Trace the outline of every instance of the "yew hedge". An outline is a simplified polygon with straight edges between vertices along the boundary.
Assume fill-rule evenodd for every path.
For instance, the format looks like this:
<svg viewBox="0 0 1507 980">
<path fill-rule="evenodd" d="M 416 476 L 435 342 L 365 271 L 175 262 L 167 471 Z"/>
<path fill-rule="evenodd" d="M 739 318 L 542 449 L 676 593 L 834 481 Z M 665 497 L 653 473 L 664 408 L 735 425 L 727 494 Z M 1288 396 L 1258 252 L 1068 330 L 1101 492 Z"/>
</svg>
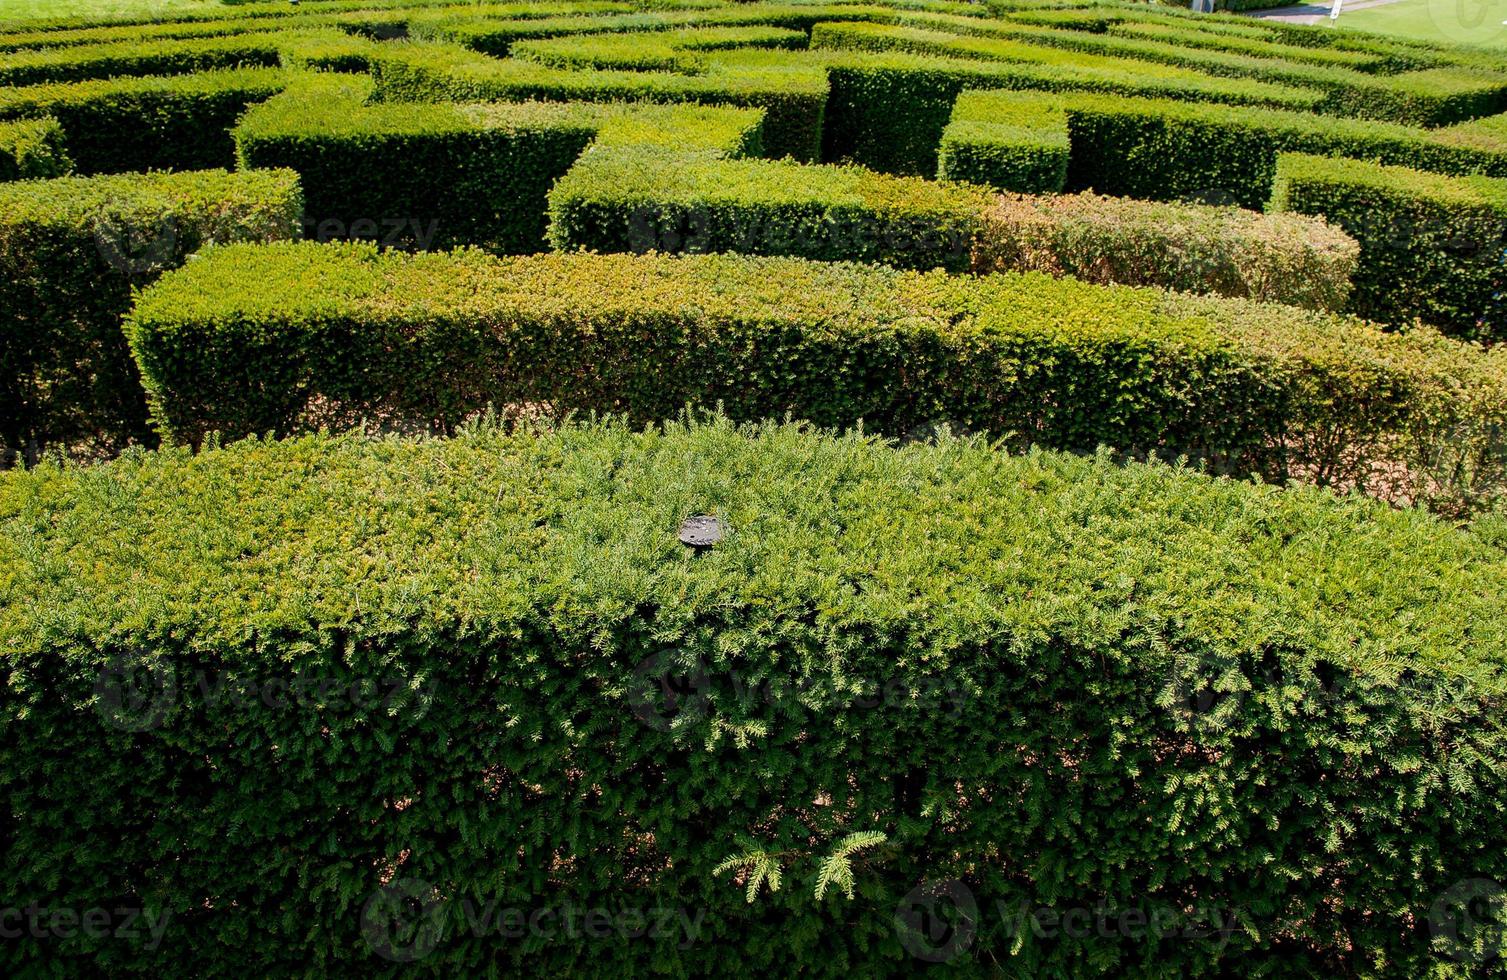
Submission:
<svg viewBox="0 0 1507 980">
<path fill-rule="evenodd" d="M 0 473 L 0 656 L 9 688 L 0 715 L 0 880 L 43 910 L 100 909 L 127 933 L 20 934 L 0 946 L 9 973 L 69 972 L 82 961 L 111 974 L 454 973 L 907 976 L 932 968 L 963 976 L 1315 975 L 1476 977 L 1501 936 L 1472 918 L 1485 881 L 1507 877 L 1500 817 L 1507 767 L 1503 714 L 1507 560 L 1493 540 L 1371 501 L 1210 479 L 1185 470 L 1044 453 L 1016 456 L 957 439 L 903 448 L 772 425 L 746 432 L 718 423 L 636 433 L 620 425 L 506 433 L 485 425 L 447 441 L 318 437 L 132 456 L 104 466 Z M 698 558 L 676 540 L 682 519 L 716 514 L 725 537 Z M 852 834 L 877 843 L 842 860 L 851 889 L 815 887 Z M 746 877 L 760 859 L 776 881 Z"/>
</svg>

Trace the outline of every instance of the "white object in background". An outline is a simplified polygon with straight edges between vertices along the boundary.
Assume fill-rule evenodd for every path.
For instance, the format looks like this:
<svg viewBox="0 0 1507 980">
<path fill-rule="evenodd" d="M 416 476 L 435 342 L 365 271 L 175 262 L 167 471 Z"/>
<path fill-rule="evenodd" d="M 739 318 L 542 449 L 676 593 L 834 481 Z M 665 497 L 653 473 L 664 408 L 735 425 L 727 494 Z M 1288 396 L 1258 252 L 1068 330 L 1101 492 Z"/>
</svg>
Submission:
<svg viewBox="0 0 1507 980">
<path fill-rule="evenodd" d="M 1336 21 L 1341 12 L 1342 5 L 1345 0 L 1335 0 L 1329 15 L 1330 21 Z"/>
</svg>

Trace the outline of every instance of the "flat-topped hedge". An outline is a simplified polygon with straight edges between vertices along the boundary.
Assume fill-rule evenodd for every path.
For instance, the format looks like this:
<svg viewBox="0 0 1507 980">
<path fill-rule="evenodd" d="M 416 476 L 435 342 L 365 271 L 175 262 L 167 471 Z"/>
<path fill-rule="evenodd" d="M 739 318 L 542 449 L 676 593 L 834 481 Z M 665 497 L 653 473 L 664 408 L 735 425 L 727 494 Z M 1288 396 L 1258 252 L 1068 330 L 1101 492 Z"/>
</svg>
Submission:
<svg viewBox="0 0 1507 980">
<path fill-rule="evenodd" d="M 1003 961 L 1037 976 L 1262 970 L 1364 976 L 1477 977 L 1465 933 L 1437 917 L 1463 882 L 1507 878 L 1499 815 L 1507 762 L 1501 713 L 1507 628 L 1507 563 L 1500 547 L 1420 513 L 1303 489 L 1281 491 L 1168 468 L 1044 453 L 1015 456 L 954 439 L 903 448 L 772 425 L 744 433 L 720 423 L 634 433 L 620 425 L 506 433 L 485 425 L 448 441 L 315 437 L 133 456 L 104 466 L 0 474 L 0 642 L 9 696 L 0 702 L 0 878 L 44 908 L 146 907 L 128 936 L 79 932 L 66 944 L 25 934 L 0 946 L 8 972 L 61 971 L 83 956 L 111 973 L 284 974 L 318 962 L 325 971 L 577 972 L 588 949 L 593 969 L 619 976 L 909 976 L 942 960 L 959 976 L 986 976 Z M 847 862 L 854 893 L 812 894 L 829 855 L 854 832 L 886 837 Z M 705 513 L 723 521 L 723 541 L 696 558 L 676 538 L 682 520 Z M 715 868 L 750 850 L 773 860 L 782 887 Z M 976 911 L 961 934 L 929 927 L 955 903 Z M 1093 925 L 1034 935 L 1067 916 Z"/>
<path fill-rule="evenodd" d="M 828 88 L 826 76 L 819 66 L 778 60 L 768 62 L 719 60 L 701 74 L 599 70 L 566 70 L 514 59 L 497 60 L 448 44 L 408 44 L 374 58 L 375 98 L 384 101 L 448 102 L 545 100 L 574 101 L 696 102 L 757 108 L 764 110 L 763 148 L 770 156 L 811 160 L 819 158 Z"/>
<path fill-rule="evenodd" d="M 763 160 L 732 160 L 655 148 L 629 151 L 601 151 L 588 154 L 549 190 L 549 242 L 556 250 L 584 249 L 605 252 L 734 252 L 750 255 L 787 255 L 819 260 L 880 262 L 899 268 L 966 270 L 988 196 L 976 189 L 912 178 L 887 176 L 862 168 Z"/>
<path fill-rule="evenodd" d="M 130 77 L 0 88 L 0 119 L 52 117 L 61 125 L 69 154 L 80 173 L 115 173 L 161 169 L 190 170 L 232 166 L 235 148 L 229 132 L 245 108 L 283 90 L 287 77 L 278 69 L 250 68 L 172 76 Z"/>
<path fill-rule="evenodd" d="M 306 231 L 317 239 L 368 238 L 390 245 L 441 249 L 468 243 L 499 252 L 528 253 L 545 247 L 547 192 L 592 143 L 598 151 L 637 146 L 663 147 L 715 157 L 751 154 L 761 148 L 762 111 L 688 104 L 525 103 L 368 103 L 370 79 L 325 75 L 299 81 L 286 92 L 249 111 L 234 132 L 242 167 L 287 167 L 301 174 L 306 189 Z"/>
<path fill-rule="evenodd" d="M 1140 201 L 1085 193 L 1069 195 L 1001 195 L 980 215 L 974 270 L 1039 270 L 1092 282 L 1158 286 L 1193 292 L 1207 292 L 1330 310 L 1345 308 L 1360 251 L 1356 241 L 1337 227 L 1292 213 L 1264 214 L 1231 207 Z"/>
<path fill-rule="evenodd" d="M 131 41 L 0 54 L 0 85 L 13 86 L 135 76 L 188 74 L 214 69 L 249 67 L 276 67 L 280 62 L 278 47 L 270 34 L 152 41 Z"/>
<path fill-rule="evenodd" d="M 364 246 L 311 244 L 218 248 L 140 295 L 127 328 L 160 428 L 173 438 L 196 443 L 215 430 L 229 437 L 362 422 L 447 430 L 490 405 L 620 413 L 646 421 L 672 416 L 688 403 L 718 405 L 740 420 L 793 415 L 825 425 L 864 425 L 898 435 L 940 421 L 1011 437 L 1015 443 L 1090 450 L 1103 443 L 1131 453 L 1191 454 L 1276 477 L 1299 472 L 1322 482 L 1368 481 L 1380 475 L 1407 476 L 1410 494 L 1435 493 L 1423 468 L 1441 438 L 1469 457 L 1470 486 L 1489 496 L 1501 468 L 1485 431 L 1480 445 L 1460 434 L 1507 411 L 1507 360 L 1423 331 L 1397 337 L 1355 321 L 1279 306 L 1012 274 L 974 278 L 899 272 L 878 267 L 728 256 L 564 255 L 501 259 L 477 251 L 406 256 Z"/>
<path fill-rule="evenodd" d="M 1357 161 L 1287 154 L 1279 158 L 1271 208 L 1324 217 L 1345 229 L 1361 243 L 1362 260 L 1352 304 L 1357 313 L 1382 322 L 1405 323 L 1417 317 L 1456 335 L 1488 341 L 1502 340 L 1507 326 L 1507 180 L 1483 177 L 1453 177 Z"/>
<path fill-rule="evenodd" d="M 987 180 L 1006 190 L 1091 188 L 1102 193 L 1165 200 L 1187 197 L 1217 199 L 1258 210 L 1270 196 L 1279 153 L 1294 152 L 1365 159 L 1450 174 L 1507 175 L 1507 135 L 1479 121 L 1459 127 L 1430 129 L 1274 109 L 1072 93 L 1049 97 L 1034 93 L 974 91 L 960 96 L 952 110 L 953 129 L 942 138 L 951 158 L 972 157 L 963 171 L 948 163 L 946 173 Z M 1037 175 L 1060 156 L 1064 132 L 1070 142 L 1063 187 L 1043 188 Z M 1030 188 L 1009 186 L 1016 181 L 1031 183 Z"/>
<path fill-rule="evenodd" d="M 137 174 L 0 183 L 0 407 L 0 454 L 32 457 L 50 446 L 92 454 L 116 452 L 129 441 L 150 441 L 144 395 L 121 328 L 121 318 L 132 302 L 132 290 L 149 282 L 208 242 L 265 241 L 298 236 L 301 198 L 295 173 L 263 170 L 248 173 L 209 172 Z"/>
</svg>

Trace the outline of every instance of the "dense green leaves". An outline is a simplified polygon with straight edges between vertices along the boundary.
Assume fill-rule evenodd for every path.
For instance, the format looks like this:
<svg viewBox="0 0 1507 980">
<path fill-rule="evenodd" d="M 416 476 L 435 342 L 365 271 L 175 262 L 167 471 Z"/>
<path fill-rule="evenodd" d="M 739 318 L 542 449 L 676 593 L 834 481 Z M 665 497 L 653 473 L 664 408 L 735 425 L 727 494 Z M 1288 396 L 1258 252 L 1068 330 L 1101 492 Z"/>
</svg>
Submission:
<svg viewBox="0 0 1507 980">
<path fill-rule="evenodd" d="M 130 306 L 132 293 L 210 242 L 265 241 L 297 237 L 301 210 L 297 176 L 289 171 L 262 170 L 238 175 L 215 171 L 180 174 L 138 174 L 0 183 L 0 390 L 0 453 L 31 458 L 48 446 L 96 453 L 117 451 L 129 440 L 149 440 L 144 397 L 121 328 L 121 317 Z"/>
<path fill-rule="evenodd" d="M 1449 177 L 1403 168 L 1293 154 L 1279 157 L 1272 207 L 1326 218 L 1355 236 L 1362 248 L 1361 274 L 1357 277 L 1353 308 L 1362 315 L 1382 322 L 1403 323 L 1419 318 L 1456 335 L 1490 341 L 1503 339 L 1507 318 L 1502 296 L 1507 290 L 1507 180 L 1482 177 Z"/>
<path fill-rule="evenodd" d="M 1167 468 L 1046 454 L 1010 457 L 975 442 L 893 447 L 771 426 L 746 435 L 723 423 L 637 434 L 616 425 L 508 435 L 486 426 L 445 442 L 322 437 L 132 457 L 102 467 L 0 474 L 0 641 L 8 695 L 0 704 L 0 877 L 29 901 L 83 908 L 132 902 L 168 916 L 160 941 L 19 938 L 0 947 L 11 970 L 63 965 L 80 955 L 113 972 L 381 972 L 397 936 L 366 928 L 383 884 L 427 900 L 439 933 L 409 968 L 444 973 L 592 971 L 620 975 L 912 975 L 936 953 L 896 926 L 924 883 L 956 881 L 977 908 L 977 928 L 950 960 L 962 975 L 1166 975 L 1283 969 L 1288 975 L 1471 975 L 1448 936 L 1419 926 L 1460 881 L 1507 876 L 1500 820 L 1507 752 L 1502 725 L 1507 574 L 1502 550 L 1420 513 L 1323 493 L 1238 484 Z M 484 911 L 682 910 L 691 929 L 628 937 L 501 929 Z M 1020 913 L 1095 914 L 1173 915 L 1161 928 L 1017 929 Z M 710 513 L 725 521 L 725 540 L 698 559 L 675 539 L 683 517 Z M 754 904 L 742 871 L 714 869 L 751 849 L 767 856 Z M 833 856 L 879 832 L 886 843 L 844 855 L 849 877 L 834 863 L 821 901 L 812 892 Z M 665 702 L 658 682 L 689 668 L 692 698 Z"/>
<path fill-rule="evenodd" d="M 1429 461 L 1445 453 L 1471 473 L 1471 510 L 1504 487 L 1500 449 L 1488 436 L 1507 410 L 1503 352 L 1486 353 L 1422 329 L 1399 337 L 1355 321 L 1281 306 L 1009 274 L 976 278 L 898 272 L 870 266 L 724 256 L 563 255 L 500 259 L 473 251 L 408 257 L 364 247 L 305 244 L 217 249 L 142 294 L 127 327 L 160 426 L 190 443 L 217 429 L 228 437 L 329 425 L 418 426 L 444 432 L 489 405 L 534 411 L 601 410 L 650 421 L 673 415 L 688 402 L 724 408 L 738 420 L 796 415 L 828 426 L 866 424 L 897 436 L 943 422 L 1054 447 L 1209 457 L 1239 472 L 1369 487 L 1384 476 L 1393 497 L 1455 493 L 1435 487 Z M 1464 437 L 1484 425 L 1481 443 Z"/>
</svg>

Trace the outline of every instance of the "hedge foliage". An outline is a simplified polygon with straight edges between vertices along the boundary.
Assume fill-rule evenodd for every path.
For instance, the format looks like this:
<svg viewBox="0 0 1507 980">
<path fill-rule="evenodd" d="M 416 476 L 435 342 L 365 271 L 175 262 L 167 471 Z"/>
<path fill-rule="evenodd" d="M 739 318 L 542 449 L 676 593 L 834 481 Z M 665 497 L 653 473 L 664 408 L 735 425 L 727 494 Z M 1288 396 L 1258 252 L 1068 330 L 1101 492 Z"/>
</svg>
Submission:
<svg viewBox="0 0 1507 980">
<path fill-rule="evenodd" d="M 298 234 L 300 201 L 296 174 L 267 170 L 235 175 L 223 171 L 56 179 L 0 184 L 0 308 L 5 311 L 0 341 L 0 452 L 33 458 L 49 445 L 92 453 L 116 451 L 129 441 L 150 441 L 144 396 L 121 329 L 121 318 L 131 305 L 132 291 L 178 265 L 205 243 L 286 239 Z"/>
<path fill-rule="evenodd" d="M 44 118 L 0 123 L 0 181 L 61 176 L 69 172 L 73 166 L 65 150 L 62 130 L 56 120 Z"/>
<path fill-rule="evenodd" d="M 1218 480 L 1167 467 L 1043 453 L 1014 456 L 958 439 L 904 448 L 771 425 L 747 433 L 719 423 L 635 434 L 620 424 L 507 434 L 485 426 L 448 441 L 317 437 L 130 457 L 106 466 L 0 474 L 0 641 L 9 695 L 0 705 L 0 876 L 47 908 L 146 908 L 134 938 L 17 939 L 0 947 L 8 971 L 64 970 L 84 958 L 111 973 L 524 972 L 678 976 L 910 976 L 941 959 L 955 976 L 991 976 L 1002 963 L 1034 976 L 1263 974 L 1472 977 L 1471 933 L 1424 926 L 1464 883 L 1507 876 L 1499 813 L 1507 767 L 1502 715 L 1507 569 L 1500 547 L 1412 510 Z M 846 862 L 854 897 L 812 887 L 842 840 L 877 832 L 887 839 Z M 928 887 L 975 906 L 966 939 L 927 930 Z M 725 539 L 696 559 L 675 539 L 681 520 L 715 513 Z M 782 888 L 714 869 L 751 851 L 775 866 Z"/>
<path fill-rule="evenodd" d="M 160 428 L 174 439 L 197 443 L 214 430 L 229 437 L 367 422 L 447 431 L 487 406 L 613 412 L 646 422 L 673 416 L 688 403 L 723 406 L 736 419 L 795 416 L 833 427 L 863 423 L 897 436 L 941 421 L 1049 447 L 1088 450 L 1105 443 L 1127 452 L 1200 455 L 1242 473 L 1293 474 L 1344 485 L 1388 478 L 1452 507 L 1472 508 L 1499 491 L 1507 463 L 1490 434 L 1507 416 L 1507 359 L 1424 331 L 1392 336 L 1356 321 L 1281 306 L 1082 283 L 1038 274 L 954 277 L 854 265 L 728 256 L 561 255 L 503 259 L 476 252 L 405 256 L 358 244 L 219 248 L 142 293 L 126 327 Z M 1446 443 L 1461 465 L 1441 476 L 1430 467 Z"/>
<path fill-rule="evenodd" d="M 693 102 L 764 109 L 763 147 L 770 156 L 811 160 L 819 158 L 828 86 L 819 67 L 773 62 L 721 60 L 702 74 L 597 70 L 565 70 L 514 59 L 499 61 L 447 44 L 410 44 L 377 57 L 373 65 L 376 98 L 383 101 L 458 102 L 498 100 Z"/>
<path fill-rule="evenodd" d="M 189 74 L 214 69 L 249 67 L 276 67 L 280 62 L 278 48 L 268 35 L 250 35 L 150 42 L 132 41 L 110 44 L 27 51 L 0 55 L 0 84 L 13 86 L 133 76 Z"/>
<path fill-rule="evenodd" d="M 1482 177 L 1448 177 L 1404 168 L 1299 155 L 1284 155 L 1279 159 L 1272 208 L 1319 216 L 1344 228 L 1360 242 L 1363 260 L 1352 305 L 1359 314 L 1382 322 L 1403 323 L 1418 318 L 1459 336 L 1489 341 L 1502 340 L 1507 327 L 1507 197 L 1507 180 Z"/>
<path fill-rule="evenodd" d="M 758 151 L 763 117 L 757 110 L 694 106 L 522 103 L 464 104 L 366 103 L 372 85 L 368 79 L 327 77 L 305 80 L 248 113 L 235 132 L 242 167 L 287 167 L 301 174 L 306 189 L 305 226 L 312 238 L 371 238 L 386 244 L 440 249 L 467 243 L 500 252 L 523 253 L 541 250 L 545 242 L 547 193 L 591 143 L 600 149 L 648 145 L 734 156 Z"/>
<path fill-rule="evenodd" d="M 983 158 L 992 151 L 1003 126 L 1005 138 L 1023 145 L 1028 167 L 1067 132 L 1070 148 L 1064 188 L 1159 200 L 1186 198 L 1213 200 L 1258 210 L 1270 196 L 1279 153 L 1296 152 L 1364 159 L 1451 174 L 1478 173 L 1507 176 L 1507 137 L 1477 121 L 1469 126 L 1429 129 L 1271 109 L 1074 93 L 1051 98 L 1033 93 L 976 92 L 958 101 L 959 120 L 988 125 L 954 129 L 950 137 L 955 157 L 974 132 Z M 984 165 L 977 174 L 985 179 L 996 173 L 1003 190 L 1020 177 L 1015 163 Z M 1030 130 L 1041 134 L 1033 143 Z"/>
<path fill-rule="evenodd" d="M 229 132 L 245 108 L 270 97 L 283 89 L 286 77 L 278 69 L 238 69 L 185 75 L 124 78 L 0 88 L 0 119 L 52 117 L 61 125 L 69 154 L 79 172 L 89 174 L 171 169 L 188 170 L 228 167 L 234 164 L 234 146 Z"/>
<path fill-rule="evenodd" d="M 986 196 L 972 189 L 879 174 L 862 168 L 799 164 L 789 161 L 733 160 L 647 148 L 638 151 L 592 152 L 559 180 L 549 194 L 549 241 L 556 250 L 586 249 L 605 252 L 736 252 L 745 254 L 797 256 L 816 260 L 881 262 L 900 268 L 966 270 Z"/>
<path fill-rule="evenodd" d="M 929 175 L 936 171 L 938 143 L 960 93 L 970 89 L 1032 90 L 1049 93 L 1107 92 L 1121 95 L 1193 100 L 1221 100 L 1239 104 L 1316 106 L 1320 93 L 1234 79 L 1217 79 L 1188 72 L 1167 79 L 1137 63 L 1125 63 L 1116 69 L 1096 72 L 1065 65 L 995 62 L 904 53 L 828 52 L 827 69 L 831 87 L 822 155 L 829 160 L 849 158 L 873 169 L 902 174 Z"/>
<path fill-rule="evenodd" d="M 1232 207 L 1148 202 L 1087 193 L 1071 195 L 1002 195 L 983 215 L 975 255 L 975 270 L 1037 270 L 1092 282 L 1158 286 L 1191 292 L 1206 292 L 1328 310 L 1341 310 L 1349 297 L 1360 248 L 1352 237 L 1324 222 L 1288 213 L 1262 214 Z"/>
</svg>

